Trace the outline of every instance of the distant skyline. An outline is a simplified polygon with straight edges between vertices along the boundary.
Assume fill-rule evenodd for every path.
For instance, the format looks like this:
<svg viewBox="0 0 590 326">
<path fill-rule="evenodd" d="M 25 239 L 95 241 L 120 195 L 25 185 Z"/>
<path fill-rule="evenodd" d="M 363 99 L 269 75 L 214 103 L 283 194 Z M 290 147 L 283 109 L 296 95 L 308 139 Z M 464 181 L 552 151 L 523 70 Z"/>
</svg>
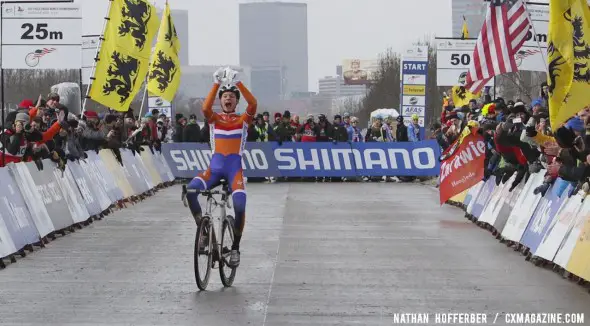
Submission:
<svg viewBox="0 0 590 326">
<path fill-rule="evenodd" d="M 391 47 L 395 52 L 401 52 L 413 42 L 423 39 L 427 35 L 435 35 L 445 37 L 452 37 L 451 0 L 317 0 L 289 2 L 304 2 L 308 4 L 309 75 L 308 80 L 309 90 L 318 92 L 318 79 L 336 74 L 336 67 L 345 58 L 373 59 Z M 189 42 L 190 52 L 190 65 L 210 65 L 239 64 L 239 3 L 252 2 L 257 1 L 217 0 L 169 0 L 172 9 L 189 9 Z M 108 4 L 108 0 L 75 0 L 82 3 L 84 19 L 83 34 L 97 34 L 101 32 Z M 164 7 L 165 0 L 154 1 L 158 7 Z"/>
</svg>

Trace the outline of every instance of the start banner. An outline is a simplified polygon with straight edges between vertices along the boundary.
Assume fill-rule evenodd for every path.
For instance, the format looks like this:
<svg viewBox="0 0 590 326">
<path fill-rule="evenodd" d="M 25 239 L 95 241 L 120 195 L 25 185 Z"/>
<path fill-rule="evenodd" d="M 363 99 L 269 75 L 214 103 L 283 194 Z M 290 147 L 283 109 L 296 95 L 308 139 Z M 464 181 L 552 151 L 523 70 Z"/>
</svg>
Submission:
<svg viewBox="0 0 590 326">
<path fill-rule="evenodd" d="M 440 148 L 435 140 L 418 142 L 368 143 L 284 143 L 280 145 L 276 142 L 254 143 L 247 143 L 242 157 L 242 165 L 245 177 L 343 177 L 366 176 L 436 176 L 439 172 L 439 164 Z M 194 178 L 197 173 L 205 170 L 209 165 L 212 155 L 208 144 L 198 143 L 167 143 L 162 145 L 162 152 L 174 176 L 178 178 Z"/>
</svg>

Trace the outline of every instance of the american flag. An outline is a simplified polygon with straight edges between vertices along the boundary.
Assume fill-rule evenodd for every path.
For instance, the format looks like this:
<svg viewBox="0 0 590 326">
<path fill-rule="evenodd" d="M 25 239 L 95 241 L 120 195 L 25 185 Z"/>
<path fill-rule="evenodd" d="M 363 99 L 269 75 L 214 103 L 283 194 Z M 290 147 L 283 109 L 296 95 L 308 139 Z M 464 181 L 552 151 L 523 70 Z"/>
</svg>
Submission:
<svg viewBox="0 0 590 326">
<path fill-rule="evenodd" d="M 505 73 L 513 72 L 518 70 L 515 56 L 525 41 L 528 32 L 531 27 L 531 22 L 523 0 L 491 0 L 482 29 L 477 40 L 473 54 L 470 67 L 467 75 L 465 87 L 473 93 L 479 92 L 494 76 Z"/>
<path fill-rule="evenodd" d="M 36 58 L 40 58 L 43 56 L 56 50 L 55 48 L 44 48 L 42 49 L 38 49 L 34 51 L 34 57 Z"/>
</svg>

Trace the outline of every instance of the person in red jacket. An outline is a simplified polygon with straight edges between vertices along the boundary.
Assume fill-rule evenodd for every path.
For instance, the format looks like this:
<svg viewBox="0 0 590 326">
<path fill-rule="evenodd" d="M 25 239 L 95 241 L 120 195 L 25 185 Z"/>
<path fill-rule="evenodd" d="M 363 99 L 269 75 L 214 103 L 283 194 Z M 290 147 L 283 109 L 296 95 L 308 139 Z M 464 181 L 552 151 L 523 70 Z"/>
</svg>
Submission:
<svg viewBox="0 0 590 326">
<path fill-rule="evenodd" d="M 305 123 L 299 128 L 297 133 L 302 136 L 301 137 L 301 142 L 316 142 L 319 134 L 319 129 L 315 122 L 314 121 L 313 115 L 309 114 Z"/>
<path fill-rule="evenodd" d="M 34 143 L 43 144 L 57 135 L 62 127 L 64 121 L 63 117 L 52 125 L 45 133 L 31 128 L 29 115 L 21 112 L 17 114 L 12 128 L 3 130 L 2 139 L 0 143 L 2 151 L 0 153 L 0 166 L 4 166 L 9 163 L 15 163 L 25 161 L 30 161 L 32 157 L 32 150 Z"/>
</svg>

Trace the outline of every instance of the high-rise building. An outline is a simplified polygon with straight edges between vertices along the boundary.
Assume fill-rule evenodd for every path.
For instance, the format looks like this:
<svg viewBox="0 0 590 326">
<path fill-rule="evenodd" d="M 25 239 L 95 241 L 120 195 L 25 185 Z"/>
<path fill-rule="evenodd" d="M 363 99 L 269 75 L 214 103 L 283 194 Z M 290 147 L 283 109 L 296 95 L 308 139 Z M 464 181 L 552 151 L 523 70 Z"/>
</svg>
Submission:
<svg viewBox="0 0 590 326">
<path fill-rule="evenodd" d="M 291 93 L 308 92 L 308 48 L 307 25 L 307 5 L 303 3 L 265 2 L 240 4 L 240 19 L 239 23 L 240 45 L 240 65 L 251 67 L 251 86 L 259 101 L 269 103 L 290 98 Z"/>
<path fill-rule="evenodd" d="M 477 38 L 478 36 L 484 21 L 488 3 L 481 0 L 452 0 L 452 37 L 460 37 L 462 34 L 463 16 L 467 22 L 469 34 L 470 38 Z"/>
<path fill-rule="evenodd" d="M 189 66 L 189 19 L 188 10 L 171 9 L 172 17 L 178 36 L 181 46 L 179 55 L 179 59 L 182 66 Z M 163 8 L 158 8 L 158 17 L 162 17 Z M 155 45 L 157 37 L 154 37 L 154 44 Z"/>
</svg>

